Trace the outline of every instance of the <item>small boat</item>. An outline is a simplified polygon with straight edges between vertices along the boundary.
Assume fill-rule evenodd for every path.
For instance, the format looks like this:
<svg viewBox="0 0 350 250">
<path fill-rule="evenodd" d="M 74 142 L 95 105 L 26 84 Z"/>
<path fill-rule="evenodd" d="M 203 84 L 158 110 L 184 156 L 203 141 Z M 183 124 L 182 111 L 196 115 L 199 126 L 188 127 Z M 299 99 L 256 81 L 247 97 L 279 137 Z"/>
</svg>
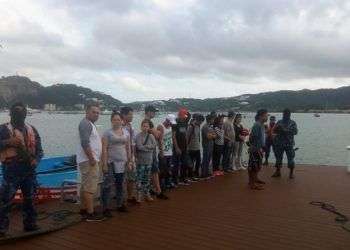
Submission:
<svg viewBox="0 0 350 250">
<path fill-rule="evenodd" d="M 315 113 L 314 116 L 315 117 L 319 118 L 320 116 L 320 114 L 319 113 Z"/>
<path fill-rule="evenodd" d="M 66 181 L 77 180 L 77 166 L 75 160 L 75 156 L 66 156 L 64 157 L 60 157 L 44 158 L 36 168 L 37 184 L 37 189 L 36 202 L 40 203 L 51 200 L 56 200 L 61 198 L 61 193 L 63 188 L 64 193 L 70 195 L 75 195 L 77 191 L 77 185 L 70 185 L 66 187 L 62 187 L 62 184 Z M 16 193 L 15 202 L 19 202 L 23 199 L 20 190 Z M 0 175 L 0 185 L 2 182 L 2 172 Z"/>
</svg>

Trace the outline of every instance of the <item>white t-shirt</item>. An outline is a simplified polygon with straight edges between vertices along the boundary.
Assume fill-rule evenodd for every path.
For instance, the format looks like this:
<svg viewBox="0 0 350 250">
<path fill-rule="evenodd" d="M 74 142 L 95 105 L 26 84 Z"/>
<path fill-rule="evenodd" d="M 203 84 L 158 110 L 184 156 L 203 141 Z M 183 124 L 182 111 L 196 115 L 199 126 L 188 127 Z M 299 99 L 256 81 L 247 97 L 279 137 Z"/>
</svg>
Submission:
<svg viewBox="0 0 350 250">
<path fill-rule="evenodd" d="M 93 156 L 95 160 L 99 162 L 101 157 L 102 149 L 102 143 L 101 138 L 97 130 L 96 126 L 92 122 L 85 118 L 84 118 L 79 125 L 80 144 L 79 144 L 77 152 L 77 161 L 78 165 L 80 163 L 89 161 L 89 160 L 83 148 L 83 144 L 85 146 L 89 145 L 92 151 Z"/>
</svg>

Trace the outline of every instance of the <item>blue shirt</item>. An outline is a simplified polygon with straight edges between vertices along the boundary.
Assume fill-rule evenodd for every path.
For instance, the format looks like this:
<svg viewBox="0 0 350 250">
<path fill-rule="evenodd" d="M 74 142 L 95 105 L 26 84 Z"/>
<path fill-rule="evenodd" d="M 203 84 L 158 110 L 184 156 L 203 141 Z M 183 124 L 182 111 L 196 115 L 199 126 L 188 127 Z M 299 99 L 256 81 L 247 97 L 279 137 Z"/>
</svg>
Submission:
<svg viewBox="0 0 350 250">
<path fill-rule="evenodd" d="M 255 122 L 255 123 L 252 128 L 249 140 L 250 144 L 251 151 L 253 152 L 257 152 L 261 150 L 265 145 L 265 136 L 266 138 L 265 131 L 265 126 L 259 122 Z"/>
</svg>

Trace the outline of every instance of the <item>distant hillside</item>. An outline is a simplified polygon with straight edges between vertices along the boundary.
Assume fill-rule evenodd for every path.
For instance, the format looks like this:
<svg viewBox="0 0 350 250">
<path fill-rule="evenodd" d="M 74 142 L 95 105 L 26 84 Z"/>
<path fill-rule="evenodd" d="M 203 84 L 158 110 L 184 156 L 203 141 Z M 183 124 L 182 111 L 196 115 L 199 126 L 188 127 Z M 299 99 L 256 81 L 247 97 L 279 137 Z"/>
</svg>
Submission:
<svg viewBox="0 0 350 250">
<path fill-rule="evenodd" d="M 306 112 L 315 110 L 320 111 L 333 111 L 350 110 L 350 86 L 333 89 L 306 90 L 294 91 L 283 91 L 269 92 L 257 94 L 248 94 L 235 97 L 223 98 L 197 99 L 189 99 L 185 98 L 179 99 L 161 100 L 149 102 L 136 102 L 128 104 L 137 109 L 142 109 L 145 105 L 152 104 L 165 111 L 174 111 L 181 107 L 186 107 L 194 111 L 206 111 L 217 110 L 225 111 L 229 109 L 234 109 L 244 111 L 254 111 L 260 108 L 266 108 L 271 111 L 280 111 L 287 107 L 295 111 Z"/>
<path fill-rule="evenodd" d="M 46 87 L 43 86 L 36 82 L 31 81 L 29 78 L 20 76 L 10 76 L 0 78 L 0 108 L 7 108 L 13 102 L 17 100 L 21 100 L 33 108 L 43 108 L 46 103 L 54 104 L 62 109 L 67 110 L 76 109 L 75 105 L 85 103 L 90 99 L 94 98 L 100 100 L 106 108 L 110 109 L 112 108 L 121 106 L 122 102 L 108 95 L 86 88 L 71 84 L 58 84 Z"/>
<path fill-rule="evenodd" d="M 86 103 L 90 99 L 94 98 L 101 101 L 107 110 L 124 105 L 132 106 L 136 110 L 142 110 L 148 104 L 152 104 L 164 111 L 176 111 L 180 107 L 186 107 L 193 111 L 209 111 L 213 110 L 222 111 L 233 109 L 244 111 L 254 111 L 260 108 L 266 108 L 270 111 L 282 111 L 286 106 L 295 111 L 305 112 L 312 111 L 350 111 L 350 86 L 333 89 L 305 90 L 295 91 L 283 91 L 269 92 L 257 94 L 248 94 L 235 97 L 223 98 L 196 99 L 190 98 L 185 98 L 144 102 L 136 102 L 124 104 L 111 96 L 86 88 L 71 84 L 58 84 L 46 87 L 32 81 L 28 77 L 14 76 L 0 78 L 0 108 L 8 108 L 9 104 L 16 100 L 21 100 L 33 108 L 43 108 L 45 104 L 54 104 L 62 110 L 70 110 L 79 109 L 80 104 Z"/>
</svg>

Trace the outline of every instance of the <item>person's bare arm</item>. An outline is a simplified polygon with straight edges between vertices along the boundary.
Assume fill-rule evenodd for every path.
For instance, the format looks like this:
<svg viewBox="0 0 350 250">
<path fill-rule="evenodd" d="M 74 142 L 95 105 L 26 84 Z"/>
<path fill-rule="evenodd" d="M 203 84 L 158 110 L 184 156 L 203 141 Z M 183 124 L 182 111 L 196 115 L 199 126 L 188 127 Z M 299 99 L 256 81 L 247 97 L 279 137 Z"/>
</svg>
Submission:
<svg viewBox="0 0 350 250">
<path fill-rule="evenodd" d="M 106 172 L 108 171 L 108 142 L 107 138 L 103 137 L 102 140 L 102 157 L 101 155 L 102 165 L 103 171 Z"/>
<path fill-rule="evenodd" d="M 126 147 L 127 156 L 128 162 L 131 162 L 131 149 L 130 142 L 127 140 L 125 147 Z"/>
<path fill-rule="evenodd" d="M 181 154 L 181 151 L 178 145 L 176 137 L 176 133 L 174 130 L 172 133 L 173 143 L 175 150 L 177 154 Z"/>
<path fill-rule="evenodd" d="M 158 125 L 157 129 L 159 133 L 159 137 L 160 138 L 156 139 L 158 141 L 159 151 L 160 156 L 163 157 L 164 155 L 164 150 L 163 152 L 164 147 L 163 142 L 164 134 L 164 130 L 163 126 L 159 125 Z"/>
<path fill-rule="evenodd" d="M 79 126 L 79 130 L 81 145 L 89 161 L 89 163 L 91 166 L 95 166 L 96 164 L 97 163 L 95 158 L 94 157 L 90 144 L 90 137 L 92 132 L 93 126 L 92 128 L 93 125 L 87 122 L 83 123 L 82 122 Z"/>
</svg>

